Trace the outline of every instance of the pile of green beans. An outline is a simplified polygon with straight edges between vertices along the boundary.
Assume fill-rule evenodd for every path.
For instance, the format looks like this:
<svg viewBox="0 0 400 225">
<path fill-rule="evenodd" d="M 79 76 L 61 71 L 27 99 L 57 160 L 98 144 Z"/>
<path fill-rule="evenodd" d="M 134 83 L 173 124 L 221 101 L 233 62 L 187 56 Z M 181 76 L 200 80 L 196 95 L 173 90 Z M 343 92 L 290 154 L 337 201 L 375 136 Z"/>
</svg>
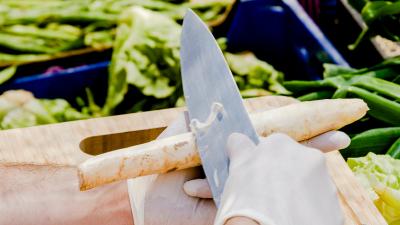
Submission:
<svg viewBox="0 0 400 225">
<path fill-rule="evenodd" d="M 400 57 L 395 57 L 369 68 L 365 68 L 357 70 L 330 64 L 325 65 L 324 79 L 313 81 L 305 81 L 297 80 L 284 82 L 284 86 L 302 101 L 306 101 L 330 98 L 359 98 L 364 100 L 368 105 L 370 109 L 368 115 L 365 119 L 370 118 L 378 122 L 377 130 L 368 130 L 374 127 L 369 127 L 353 137 L 351 146 L 342 152 L 344 157 L 358 157 L 366 155 L 369 152 L 374 152 L 378 154 L 387 153 L 395 158 L 400 158 L 400 76 Z"/>
<path fill-rule="evenodd" d="M 285 87 L 290 91 L 298 95 L 300 100 L 307 101 L 328 98 L 349 98 L 354 97 L 363 99 L 367 103 L 370 108 L 369 115 L 374 118 L 388 124 L 396 126 L 400 126 L 400 86 L 397 82 L 400 74 L 400 63 L 398 64 L 389 64 L 386 66 L 375 67 L 378 69 L 346 71 L 347 72 L 325 73 L 324 80 L 310 81 L 288 81 L 284 83 Z M 325 67 L 332 67 L 335 65 L 327 65 Z M 400 62 L 400 58 L 396 59 Z"/>
<path fill-rule="evenodd" d="M 206 21 L 211 21 L 219 19 L 229 7 L 234 0 L 220 0 L 200 2 L 194 2 L 187 0 L 67 0 L 0 0 L 0 65 L 15 64 L 24 62 L 44 60 L 50 59 L 52 55 L 72 50 L 86 48 L 92 48 L 100 50 L 111 47 L 115 36 L 115 29 L 119 19 L 119 15 L 125 10 L 131 6 L 141 6 L 145 8 L 165 14 L 177 21 L 181 21 L 187 8 L 191 8 L 195 11 Z"/>
</svg>

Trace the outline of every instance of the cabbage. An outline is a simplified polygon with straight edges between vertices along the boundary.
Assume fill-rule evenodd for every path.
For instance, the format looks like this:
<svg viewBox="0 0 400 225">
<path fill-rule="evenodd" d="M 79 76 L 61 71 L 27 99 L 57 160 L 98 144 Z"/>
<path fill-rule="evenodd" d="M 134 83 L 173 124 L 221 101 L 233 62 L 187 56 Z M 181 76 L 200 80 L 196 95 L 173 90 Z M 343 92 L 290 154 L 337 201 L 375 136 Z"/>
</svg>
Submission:
<svg viewBox="0 0 400 225">
<path fill-rule="evenodd" d="M 367 156 L 356 158 L 348 158 L 347 163 L 363 186 L 367 189 L 371 198 L 388 223 L 391 225 L 396 225 L 400 224 L 400 160 L 394 159 L 388 155 L 377 155 L 371 152 Z"/>
</svg>

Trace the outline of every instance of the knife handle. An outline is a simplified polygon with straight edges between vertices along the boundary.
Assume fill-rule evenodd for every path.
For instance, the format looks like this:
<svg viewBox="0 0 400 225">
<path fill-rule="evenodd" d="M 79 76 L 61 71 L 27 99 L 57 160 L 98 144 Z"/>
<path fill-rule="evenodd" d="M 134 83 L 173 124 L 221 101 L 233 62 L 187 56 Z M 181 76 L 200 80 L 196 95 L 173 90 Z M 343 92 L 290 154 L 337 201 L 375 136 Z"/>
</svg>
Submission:
<svg viewBox="0 0 400 225">
<path fill-rule="evenodd" d="M 154 174 L 164 173 L 177 170 L 199 166 L 201 163 L 195 142 L 195 137 L 193 133 L 189 132 L 153 141 L 147 143 L 125 148 L 99 155 L 89 159 L 78 166 L 79 185 L 81 190 L 87 190 L 103 184 L 110 183 L 119 180 Z"/>
</svg>

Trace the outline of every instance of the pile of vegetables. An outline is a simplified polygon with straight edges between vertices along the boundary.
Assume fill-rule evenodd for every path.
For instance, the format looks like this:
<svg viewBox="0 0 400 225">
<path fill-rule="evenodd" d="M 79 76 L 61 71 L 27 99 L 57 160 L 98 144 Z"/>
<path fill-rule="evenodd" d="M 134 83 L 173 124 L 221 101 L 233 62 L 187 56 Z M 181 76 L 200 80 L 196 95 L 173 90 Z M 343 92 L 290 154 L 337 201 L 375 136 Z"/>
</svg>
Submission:
<svg viewBox="0 0 400 225">
<path fill-rule="evenodd" d="M 177 21 L 182 19 L 187 8 L 191 8 L 198 13 L 202 19 L 212 24 L 220 22 L 233 4 L 232 0 L 191 1 L 187 0 L 70 0 L 66 1 L 62 0 L 1 0 L 0 5 L 0 61 L 2 65 L 50 59 L 54 55 L 71 50 L 89 47 L 96 49 L 108 48 L 112 46 L 116 26 L 120 15 L 125 9 L 135 5 L 156 11 Z"/>
<path fill-rule="evenodd" d="M 128 99 L 128 112 L 158 109 L 183 105 L 183 93 L 181 84 L 179 51 L 180 43 L 181 25 L 174 20 L 162 14 L 140 7 L 132 7 L 122 14 L 117 30 L 111 64 L 109 68 L 109 87 L 105 105 L 95 114 L 103 116 L 113 114 L 116 107 L 122 103 L 128 90 L 135 93 L 136 99 Z M 226 41 L 223 37 L 218 40 L 234 76 L 243 96 L 250 97 L 266 95 L 271 93 L 284 94 L 290 93 L 280 84 L 283 80 L 283 74 L 275 69 L 270 65 L 258 59 L 251 53 L 233 54 L 225 51 Z"/>
<path fill-rule="evenodd" d="M 338 98 L 355 97 L 363 99 L 370 106 L 369 116 L 378 120 L 383 123 L 395 126 L 400 126 L 400 97 L 400 88 L 399 81 L 400 75 L 399 71 L 400 67 L 400 57 L 395 57 L 369 68 L 355 69 L 329 64 L 325 64 L 324 79 L 313 81 L 291 81 L 285 82 L 285 87 L 296 94 L 300 100 L 311 100 L 325 98 Z"/>
<path fill-rule="evenodd" d="M 69 103 L 62 99 L 37 99 L 29 92 L 21 90 L 15 91 L 8 91 L 0 95 L 0 129 L 7 129 L 24 127 L 45 124 L 76 120 L 90 118 L 87 114 L 82 113 L 71 107 Z"/>
<path fill-rule="evenodd" d="M 367 103 L 370 109 L 367 116 L 359 124 L 359 128 L 348 131 L 353 136 L 351 144 L 348 149 L 342 151 L 344 158 L 364 156 L 369 152 L 373 152 L 381 154 L 386 153 L 389 149 L 400 136 L 400 84 L 400 57 L 394 57 L 369 68 L 357 69 L 350 68 L 329 64 L 325 64 L 324 79 L 313 81 L 288 81 L 284 83 L 285 87 L 294 93 L 300 100 L 304 101 L 328 98 L 361 98 Z M 381 128 L 383 129 L 369 130 L 373 128 Z"/>
<path fill-rule="evenodd" d="M 370 109 L 367 116 L 345 130 L 351 137 L 351 143 L 349 147 L 339 152 L 347 159 L 348 164 L 365 187 L 369 190 L 371 197 L 382 214 L 391 225 L 400 224 L 400 110 L 400 57 L 394 57 L 368 68 L 357 69 L 328 64 L 323 65 L 325 69 L 322 80 L 310 81 L 290 81 L 284 82 L 284 86 L 302 101 L 330 98 L 359 98 L 364 100 Z"/>
<path fill-rule="evenodd" d="M 388 223 L 391 225 L 395 225 L 400 224 L 400 161 L 392 158 L 386 155 L 377 155 L 373 153 L 369 153 L 367 156 L 358 158 L 349 158 L 347 163 L 363 186 L 367 189 L 371 198 Z"/>
<path fill-rule="evenodd" d="M 180 37 L 182 26 L 176 19 L 168 14 L 151 10 L 138 6 L 128 7 L 120 16 L 116 29 L 112 58 L 109 68 L 109 72 L 107 96 L 104 103 L 99 104 L 95 102 L 91 92 L 87 89 L 87 101 L 83 105 L 81 100 L 78 105 L 82 106 L 81 112 L 74 111 L 80 115 L 72 117 L 67 115 L 59 119 L 40 120 L 23 123 L 24 119 L 28 114 L 20 114 L 22 122 L 15 126 L 1 126 L 2 129 L 31 126 L 41 124 L 60 122 L 92 117 L 105 116 L 123 113 L 159 109 L 184 105 L 183 92 L 181 84 L 180 63 Z M 251 52 L 235 53 L 230 53 L 225 50 L 227 45 L 225 37 L 218 40 L 240 90 L 244 97 L 253 97 L 274 94 L 290 94 L 282 85 L 283 79 L 283 73 L 276 70 L 269 64 L 256 58 Z M 0 84 L 10 78 L 15 72 L 14 66 L 0 72 Z M 66 101 L 59 99 L 53 101 L 57 102 Z M 46 102 L 51 100 L 36 100 Z M 72 108 L 68 103 L 66 108 Z"/>
<path fill-rule="evenodd" d="M 362 32 L 359 36 L 354 44 L 350 45 L 350 49 L 355 49 L 361 41 L 367 37 L 371 37 L 379 35 L 388 39 L 396 42 L 400 41 L 400 32 L 398 28 L 400 27 L 400 1 L 398 0 L 385 1 L 379 0 L 349 0 L 348 2 L 360 13 L 363 19 L 367 26 Z"/>
</svg>

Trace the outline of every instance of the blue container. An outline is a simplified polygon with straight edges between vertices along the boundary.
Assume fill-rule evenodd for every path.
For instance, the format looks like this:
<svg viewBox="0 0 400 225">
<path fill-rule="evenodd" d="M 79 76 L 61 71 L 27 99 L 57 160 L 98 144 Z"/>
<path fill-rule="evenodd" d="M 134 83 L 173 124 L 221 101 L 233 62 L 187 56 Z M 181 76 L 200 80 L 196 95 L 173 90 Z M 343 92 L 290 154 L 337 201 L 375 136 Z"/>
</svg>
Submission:
<svg viewBox="0 0 400 225">
<path fill-rule="evenodd" d="M 347 62 L 343 58 L 327 39 L 296 0 L 252 0 L 240 2 L 229 31 L 227 35 L 228 39 L 228 44 L 230 48 L 238 51 L 245 50 L 249 50 L 255 53 L 259 57 L 263 59 L 285 73 L 287 79 L 317 79 L 321 78 L 323 69 L 322 64 L 328 62 L 348 66 Z"/>
<path fill-rule="evenodd" d="M 98 63 L 67 69 L 60 72 L 47 74 L 42 74 L 20 77 L 12 81 L 0 86 L 0 93 L 13 89 L 22 89 L 30 91 L 38 98 L 62 98 L 72 103 L 74 103 L 79 96 L 86 96 L 85 92 L 85 88 L 89 88 L 95 94 L 97 99 L 105 99 L 107 87 L 108 67 L 109 61 Z"/>
<path fill-rule="evenodd" d="M 320 79 L 322 72 L 322 64 L 326 62 L 334 63 L 346 66 L 346 62 L 325 37 L 296 0 L 241 0 L 236 7 L 227 34 L 229 51 L 243 51 L 248 50 L 253 52 L 260 58 L 265 60 L 286 74 L 286 79 Z M 84 96 L 85 88 L 90 87 L 97 99 L 104 98 L 107 90 L 107 71 L 108 61 L 80 67 L 49 75 L 37 75 L 17 78 L 5 85 L 0 86 L 0 92 L 11 89 L 24 89 L 33 92 L 36 97 L 43 98 L 63 98 L 73 102 L 77 96 Z"/>
</svg>

